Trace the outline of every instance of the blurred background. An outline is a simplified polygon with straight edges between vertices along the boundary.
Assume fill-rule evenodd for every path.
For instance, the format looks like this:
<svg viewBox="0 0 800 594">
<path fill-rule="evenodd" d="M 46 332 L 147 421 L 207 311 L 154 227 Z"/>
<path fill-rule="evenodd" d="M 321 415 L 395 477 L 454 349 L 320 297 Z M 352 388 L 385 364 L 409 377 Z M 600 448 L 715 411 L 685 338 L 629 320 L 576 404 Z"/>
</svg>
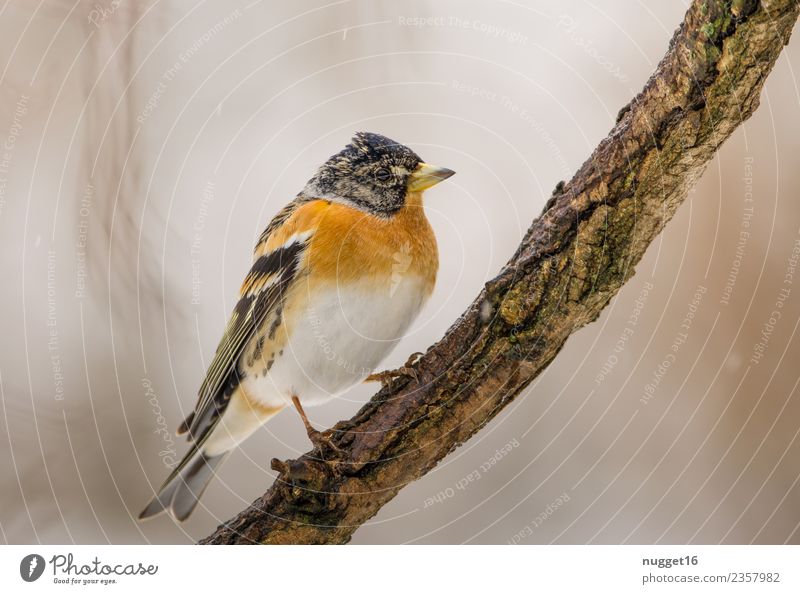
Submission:
<svg viewBox="0 0 800 594">
<path fill-rule="evenodd" d="M 141 525 L 133 520 L 187 446 L 172 433 L 189 410 L 249 265 L 252 246 L 271 216 L 299 191 L 318 165 L 360 130 L 379 132 L 411 146 L 428 161 L 455 169 L 458 175 L 428 194 L 426 206 L 443 254 L 438 287 L 423 314 L 387 363 L 390 368 L 436 341 L 505 262 L 557 183 L 570 178 L 656 67 L 689 2 L 436 0 L 314 2 L 7 0 L 0 8 L 0 256 L 4 281 L 0 299 L 0 539 L 7 543 L 191 543 L 245 507 L 272 483 L 271 457 L 295 457 L 309 448 L 298 415 L 283 413 L 229 458 L 189 522 L 178 526 L 165 516 Z M 354 543 L 800 543 L 800 398 L 799 394 L 800 248 L 800 97 L 793 67 L 800 59 L 800 39 L 794 38 L 778 61 L 756 114 L 730 138 L 629 282 L 598 321 L 572 336 L 555 362 L 493 422 L 428 475 L 405 489 L 353 537 Z M 325 406 L 309 410 L 313 423 L 326 426 L 353 415 L 375 390 L 368 384 Z"/>
</svg>

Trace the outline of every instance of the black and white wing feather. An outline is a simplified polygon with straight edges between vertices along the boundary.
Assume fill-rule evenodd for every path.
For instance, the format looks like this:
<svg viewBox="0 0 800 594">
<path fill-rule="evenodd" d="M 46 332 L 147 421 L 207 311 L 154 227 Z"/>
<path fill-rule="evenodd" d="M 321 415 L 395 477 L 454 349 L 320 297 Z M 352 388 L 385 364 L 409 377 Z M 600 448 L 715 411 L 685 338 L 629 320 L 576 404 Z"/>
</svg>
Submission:
<svg viewBox="0 0 800 594">
<path fill-rule="evenodd" d="M 198 401 L 194 410 L 184 421 L 178 429 L 179 434 L 188 432 L 188 438 L 192 443 L 191 449 L 165 480 L 160 493 L 168 494 L 174 480 L 186 472 L 186 466 L 196 458 L 224 412 L 232 395 L 239 383 L 239 361 L 249 342 L 272 312 L 276 311 L 288 287 L 298 277 L 298 267 L 310 239 L 310 233 L 299 236 L 292 242 L 266 252 L 262 249 L 272 233 L 285 222 L 305 200 L 298 198 L 278 213 L 261 236 L 256 248 L 257 256 L 241 287 L 239 300 L 234 309 L 199 391 Z"/>
</svg>

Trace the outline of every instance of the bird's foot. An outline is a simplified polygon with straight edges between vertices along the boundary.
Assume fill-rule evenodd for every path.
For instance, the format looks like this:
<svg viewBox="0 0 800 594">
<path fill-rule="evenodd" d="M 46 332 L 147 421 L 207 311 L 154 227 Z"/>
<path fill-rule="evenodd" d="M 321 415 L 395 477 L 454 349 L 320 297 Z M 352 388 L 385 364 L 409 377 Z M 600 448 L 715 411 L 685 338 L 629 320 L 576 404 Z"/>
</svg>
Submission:
<svg viewBox="0 0 800 594">
<path fill-rule="evenodd" d="M 337 446 L 332 440 L 332 434 L 329 430 L 323 432 L 311 429 L 313 430 L 307 432 L 309 439 L 314 447 L 315 451 L 317 451 L 321 454 L 327 450 L 333 453 L 336 457 L 340 457 L 344 454 L 344 450 Z"/>
<path fill-rule="evenodd" d="M 391 384 L 392 381 L 400 377 L 410 377 L 417 381 L 418 381 L 418 375 L 414 369 L 406 366 L 401 367 L 401 368 L 393 370 L 386 370 L 369 375 L 364 381 L 367 382 L 380 382 L 384 387 Z"/>
<path fill-rule="evenodd" d="M 292 396 L 292 402 L 300 415 L 306 430 L 308 436 L 315 450 L 321 454 L 327 449 L 332 451 L 337 458 L 345 452 L 332 441 L 332 435 L 331 431 L 321 432 L 313 428 L 297 396 Z"/>
<path fill-rule="evenodd" d="M 419 377 L 416 370 L 413 366 L 424 354 L 420 352 L 416 352 L 411 355 L 403 366 L 398 369 L 392 370 L 386 370 L 369 375 L 364 381 L 370 382 L 379 381 L 384 387 L 390 384 L 395 379 L 401 377 L 411 377 L 415 382 L 419 383 Z"/>
</svg>

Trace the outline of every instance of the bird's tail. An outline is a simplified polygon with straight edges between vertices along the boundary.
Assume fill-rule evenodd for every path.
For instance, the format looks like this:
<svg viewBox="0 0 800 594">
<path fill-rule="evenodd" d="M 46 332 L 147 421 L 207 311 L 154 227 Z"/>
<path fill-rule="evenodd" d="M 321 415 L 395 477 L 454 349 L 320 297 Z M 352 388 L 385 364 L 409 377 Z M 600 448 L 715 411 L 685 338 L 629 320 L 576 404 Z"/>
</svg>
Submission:
<svg viewBox="0 0 800 594">
<path fill-rule="evenodd" d="M 162 486 L 157 494 L 139 515 L 140 520 L 155 516 L 165 511 L 169 512 L 179 521 L 183 521 L 192 513 L 208 484 L 213 477 L 215 468 L 226 458 L 227 452 L 214 456 L 209 456 L 198 448 L 193 447 Z"/>
<path fill-rule="evenodd" d="M 214 475 L 214 471 L 230 452 L 264 423 L 283 409 L 283 405 L 271 408 L 254 406 L 236 392 L 230 400 L 222 416 L 214 415 L 206 419 L 201 416 L 201 423 L 197 434 L 190 432 L 189 439 L 192 443 L 192 447 L 186 455 L 172 471 L 157 494 L 141 513 L 138 519 L 146 519 L 165 511 L 169 512 L 179 521 L 185 520 L 195 508 L 201 495 Z M 179 428 L 179 433 L 185 432 L 191 423 L 191 417 Z"/>
</svg>

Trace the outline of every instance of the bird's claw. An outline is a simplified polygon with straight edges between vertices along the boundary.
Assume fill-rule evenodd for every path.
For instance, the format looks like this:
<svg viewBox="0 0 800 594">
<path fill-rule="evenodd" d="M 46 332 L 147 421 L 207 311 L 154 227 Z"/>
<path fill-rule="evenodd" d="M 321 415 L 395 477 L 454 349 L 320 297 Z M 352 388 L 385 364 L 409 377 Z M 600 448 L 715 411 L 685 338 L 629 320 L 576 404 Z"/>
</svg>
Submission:
<svg viewBox="0 0 800 594">
<path fill-rule="evenodd" d="M 416 352 L 411 355 L 403 366 L 398 369 L 392 370 L 386 370 L 369 375 L 365 380 L 366 382 L 375 381 L 379 381 L 384 387 L 390 384 L 395 379 L 401 377 L 411 377 L 417 383 L 419 383 L 419 377 L 417 372 L 413 365 L 422 357 L 423 353 Z"/>
<path fill-rule="evenodd" d="M 345 452 L 332 441 L 332 435 L 330 431 L 323 432 L 315 430 L 308 431 L 308 436 L 315 450 L 322 454 L 327 449 L 333 452 L 338 457 L 343 455 Z"/>
<path fill-rule="evenodd" d="M 317 452 L 321 455 L 326 448 L 334 453 L 338 458 L 344 453 L 342 449 L 332 442 L 331 431 L 321 432 L 313 428 L 306 414 L 298 397 L 294 394 L 291 399 L 303 422 L 309 439 Z"/>
</svg>

